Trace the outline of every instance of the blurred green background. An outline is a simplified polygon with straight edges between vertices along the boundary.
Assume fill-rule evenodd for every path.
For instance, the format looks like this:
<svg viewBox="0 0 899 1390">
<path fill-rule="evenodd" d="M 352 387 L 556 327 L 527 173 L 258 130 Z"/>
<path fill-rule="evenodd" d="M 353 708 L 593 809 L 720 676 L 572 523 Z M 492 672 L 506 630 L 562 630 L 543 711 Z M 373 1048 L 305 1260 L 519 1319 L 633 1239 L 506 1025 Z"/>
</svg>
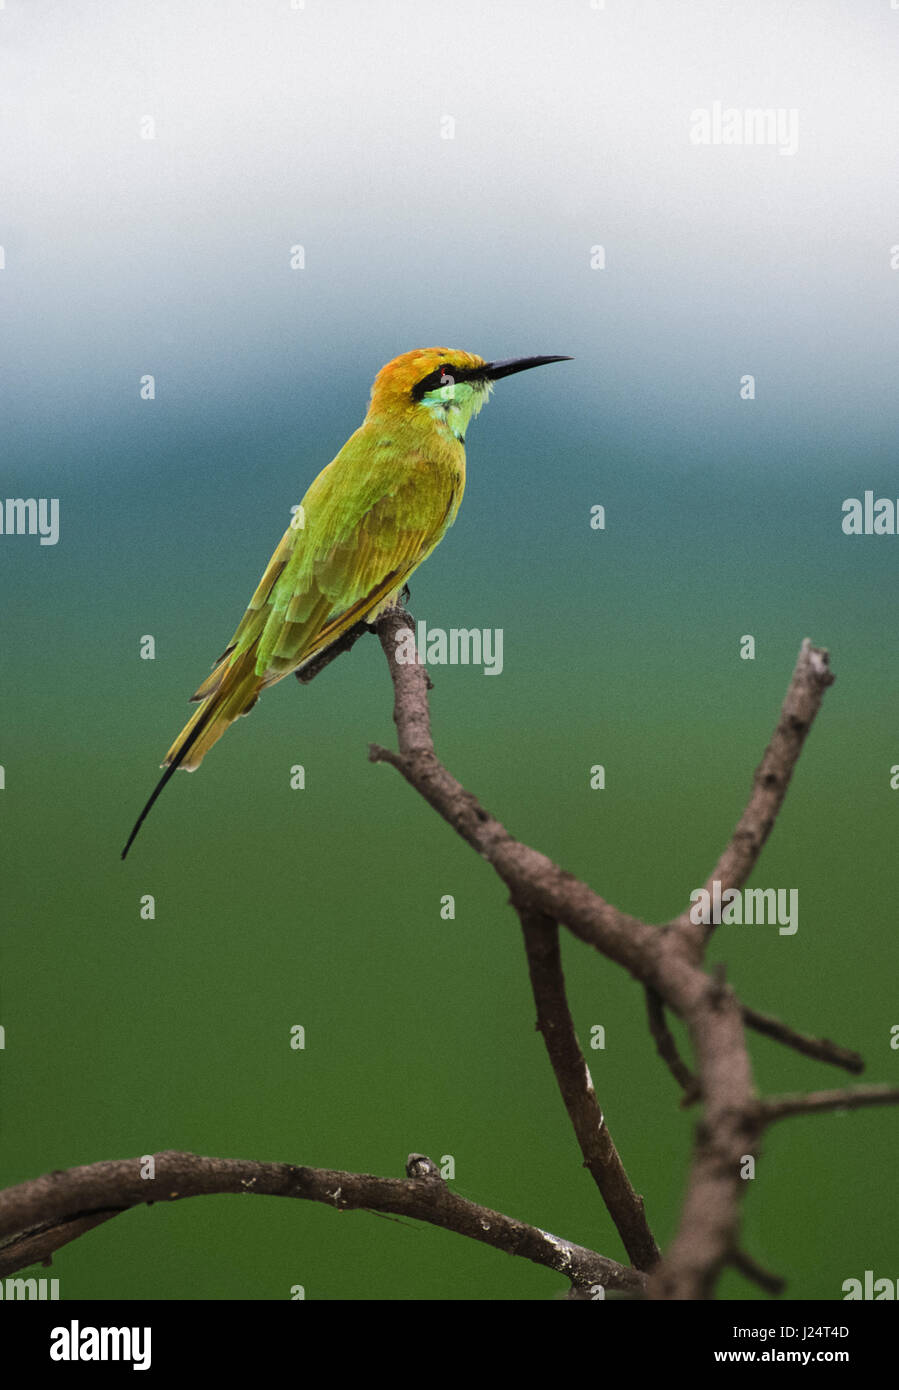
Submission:
<svg viewBox="0 0 899 1390">
<path fill-rule="evenodd" d="M 216 749 L 197 777 L 173 779 L 124 866 L 117 856 L 197 685 L 225 643 L 306 485 L 360 422 L 373 373 L 398 351 L 441 342 L 494 357 L 570 352 L 577 360 L 503 382 L 468 437 L 469 487 L 456 527 L 412 582 L 412 611 L 431 626 L 502 627 L 504 672 L 435 668 L 431 707 L 438 752 L 510 829 L 631 913 L 664 922 L 703 881 L 740 814 L 804 636 L 830 648 L 836 675 L 752 885 L 799 889 L 799 932 L 721 927 L 711 952 L 747 1003 L 864 1053 L 867 1082 L 894 1081 L 896 833 L 896 537 L 844 537 L 843 498 L 896 495 L 896 228 L 894 55 L 896 17 L 825 2 L 813 31 L 775 6 L 661 6 L 454 6 L 454 25 L 410 31 L 410 17 L 439 22 L 442 6 L 311 4 L 301 13 L 282 5 L 117 6 L 8 4 L 3 16 L 4 86 L 3 495 L 60 498 L 60 543 L 0 538 L 3 721 L 2 1185 L 57 1168 L 172 1148 L 400 1176 L 410 1150 L 455 1157 L 457 1192 L 622 1260 L 625 1253 L 579 1156 L 538 1034 L 517 921 L 495 876 L 367 745 L 392 742 L 392 689 L 377 642 L 367 638 L 305 689 L 285 680 Z M 285 1299 L 301 1283 L 308 1299 L 551 1299 L 565 1289 L 558 1276 L 432 1228 L 287 1201 L 217 1197 L 138 1210 L 99 1228 L 55 1257 L 62 1298 Z M 770 1133 L 745 1203 L 745 1248 L 809 1299 L 839 1299 L 844 1278 L 893 1276 L 895 1111 L 872 1111 L 785 1122 Z M 676 1230 L 694 1121 L 652 1048 L 641 990 L 617 968 L 564 937 L 570 1004 L 607 1121 L 660 1244 Z M 801 150 L 691 148 L 688 111 L 722 96 L 736 104 L 799 107 Z M 760 1091 L 840 1086 L 843 1074 L 750 1037 Z M 761 1296 L 736 1275 L 724 1276 L 722 1297 Z M 157 113 L 157 140 L 138 139 L 143 113 Z M 306 270 L 288 269 L 292 244 L 306 245 Z M 592 245 L 606 245 L 607 270 L 590 270 Z M 138 378 L 151 372 L 158 397 L 141 401 Z M 745 372 L 757 376 L 757 399 L 739 399 Z M 156 896 L 156 920 L 140 920 L 141 895 Z M 755 635 L 756 660 L 739 659 L 742 634 Z M 289 789 L 292 764 L 305 765 L 306 790 Z M 455 113 L 456 139 L 440 140 L 443 113 Z M 606 766 L 606 790 L 589 789 L 593 764 Z M 588 1050 L 593 1025 L 605 1026 L 606 1050 Z M 156 637 L 156 660 L 139 659 L 142 635 Z M 592 505 L 606 507 L 606 530 L 590 529 Z M 440 919 L 442 895 L 455 895 L 455 921 Z"/>
</svg>

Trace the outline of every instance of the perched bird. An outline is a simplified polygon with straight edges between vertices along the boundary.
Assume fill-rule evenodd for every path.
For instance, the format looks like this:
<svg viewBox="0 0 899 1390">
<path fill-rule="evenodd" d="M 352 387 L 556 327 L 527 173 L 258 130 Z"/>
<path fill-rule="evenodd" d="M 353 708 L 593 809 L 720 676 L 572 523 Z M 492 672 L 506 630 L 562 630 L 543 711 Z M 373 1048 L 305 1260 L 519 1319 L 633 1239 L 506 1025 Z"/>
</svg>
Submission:
<svg viewBox="0 0 899 1390">
<path fill-rule="evenodd" d="M 310 486 L 276 550 L 226 650 L 192 698 L 200 706 L 173 743 L 164 760 L 165 771 L 136 822 L 122 854 L 123 860 L 160 792 L 176 769 L 194 770 L 234 720 L 250 711 L 264 689 L 305 666 L 360 621 L 370 621 L 395 604 L 408 578 L 437 545 L 456 517 L 465 486 L 465 436 L 470 420 L 482 409 L 497 379 L 567 357 L 543 356 L 488 362 L 474 354 L 439 347 L 406 352 L 384 366 L 375 378 L 366 419 Z"/>
</svg>

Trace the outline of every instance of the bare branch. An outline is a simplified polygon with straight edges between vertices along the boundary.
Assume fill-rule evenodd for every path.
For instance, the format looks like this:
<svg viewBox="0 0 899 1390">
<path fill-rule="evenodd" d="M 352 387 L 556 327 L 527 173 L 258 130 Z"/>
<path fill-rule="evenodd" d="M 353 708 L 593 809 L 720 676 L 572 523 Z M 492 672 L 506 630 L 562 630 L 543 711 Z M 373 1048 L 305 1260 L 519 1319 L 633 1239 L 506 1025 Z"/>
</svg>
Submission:
<svg viewBox="0 0 899 1390">
<path fill-rule="evenodd" d="M 585 1248 L 458 1196 L 432 1171 L 402 1180 L 283 1164 L 199 1156 L 187 1153 L 166 1152 L 155 1155 L 155 1178 L 143 1179 L 144 1158 L 102 1162 L 49 1174 L 0 1192 L 0 1237 L 17 1236 L 19 1254 L 30 1254 L 30 1259 L 0 1266 L 5 1274 L 35 1260 L 25 1237 L 53 1225 L 58 1231 L 68 1222 L 71 1228 L 70 1239 L 111 1216 L 134 1206 L 214 1194 L 257 1194 L 311 1200 L 345 1211 L 367 1209 L 421 1220 L 555 1270 L 575 1285 L 639 1292 L 645 1287 L 645 1276 Z M 8 1244 L 0 1255 L 17 1247 Z"/>
<path fill-rule="evenodd" d="M 691 924 L 688 912 L 661 931 L 622 912 L 537 851 L 515 840 L 439 762 L 432 739 L 424 673 L 420 662 L 405 664 L 397 661 L 397 639 L 414 621 L 400 610 L 380 618 L 377 628 L 394 686 L 399 753 L 372 746 L 370 759 L 389 762 L 494 869 L 509 887 L 514 905 L 569 928 L 574 934 L 625 968 L 684 1020 L 694 1050 L 705 1113 L 697 1131 L 690 1177 L 679 1230 L 667 1256 L 650 1280 L 649 1297 L 679 1299 L 710 1297 L 718 1272 L 737 1245 L 740 1200 L 745 1188 L 740 1176 L 743 1157 L 753 1153 L 760 1131 L 741 1005 L 723 979 L 711 978 L 700 968 L 707 933 Z M 712 876 L 734 887 L 748 875 L 773 824 L 804 741 L 825 690 L 832 680 L 826 652 L 803 643 L 775 732 L 758 769 L 750 802 Z M 671 1045 L 651 999 L 651 1024 L 670 1061 Z"/>
<path fill-rule="evenodd" d="M 696 1128 L 691 1170 L 677 1234 L 650 1282 L 648 1296 L 652 1299 L 682 1300 L 711 1298 L 719 1272 L 738 1242 L 740 1202 L 746 1186 L 740 1177 L 743 1157 L 754 1154 L 759 1133 L 752 1114 L 754 1087 L 739 1002 L 723 982 L 698 972 L 704 985 L 693 999 L 693 976 L 682 982 L 675 973 L 679 964 L 675 940 L 670 941 L 671 956 L 660 969 L 660 989 L 683 1016 L 693 1045 L 705 1111 Z"/>
<path fill-rule="evenodd" d="M 783 1044 L 804 1055 L 842 1068 L 856 1075 L 864 1070 L 864 1061 L 858 1053 L 841 1047 L 827 1039 L 819 1039 L 804 1035 L 777 1019 L 762 1014 L 744 1005 L 743 1010 L 744 1023 L 755 1031 Z"/>
<path fill-rule="evenodd" d="M 782 1277 L 767 1270 L 742 1250 L 737 1250 L 730 1256 L 730 1264 L 747 1278 L 772 1295 L 780 1295 L 786 1287 L 787 1281 Z"/>
<path fill-rule="evenodd" d="M 769 1097 L 757 1102 L 756 1111 L 760 1124 L 766 1126 L 784 1118 L 835 1111 L 852 1110 L 874 1106 L 899 1104 L 899 1087 L 887 1085 L 874 1086 Z"/>
<path fill-rule="evenodd" d="M 16 1234 L 4 1241 L 0 1241 L 0 1277 L 37 1263 L 48 1265 L 52 1263 L 52 1256 L 57 1250 L 120 1213 L 121 1209 L 116 1208 L 66 1220 L 40 1225 L 27 1232 Z"/>
<path fill-rule="evenodd" d="M 659 1054 L 668 1067 L 677 1083 L 685 1092 L 681 1104 L 685 1107 L 699 1098 L 698 1082 L 679 1055 L 676 1044 L 666 1021 L 663 1000 L 654 988 L 648 986 L 645 990 L 649 1028 Z"/>
<path fill-rule="evenodd" d="M 394 686 L 399 752 L 372 746 L 370 760 L 390 763 L 499 874 L 521 918 L 541 1028 L 581 1149 L 634 1262 L 648 1269 L 657 1255 L 644 1213 L 609 1137 L 566 1005 L 556 922 L 630 972 L 646 989 L 650 1025 L 657 1047 L 680 1084 L 698 1088 L 703 1104 L 679 1229 L 664 1259 L 645 1274 L 454 1195 L 424 1156 L 412 1155 L 406 1181 L 340 1172 L 176 1154 L 160 1154 L 154 1184 L 141 1181 L 139 1160 L 98 1164 L 42 1178 L 0 1194 L 0 1261 L 34 1260 L 129 1206 L 211 1192 L 253 1192 L 315 1200 L 333 1206 L 422 1219 L 552 1268 L 582 1290 L 598 1285 L 663 1299 L 710 1298 L 719 1270 L 729 1261 L 772 1292 L 778 1281 L 738 1250 L 742 1160 L 755 1152 L 765 1126 L 789 1115 L 899 1103 L 899 1088 L 877 1087 L 757 1100 L 743 1023 L 809 1056 L 857 1071 L 862 1059 L 828 1041 L 807 1038 L 781 1023 L 744 1008 L 720 973 L 707 974 L 700 965 L 708 932 L 690 922 L 688 912 L 661 930 L 621 911 L 538 851 L 516 840 L 441 764 L 433 747 L 427 698 L 428 678 L 420 662 L 405 664 L 397 660 L 397 638 L 415 622 L 401 609 L 380 617 L 376 626 Z M 803 643 L 774 734 L 756 774 L 750 801 L 711 877 L 725 888 L 740 886 L 751 871 L 775 820 L 805 738 L 832 678 L 825 651 Z M 663 1011 L 667 1007 L 684 1021 L 695 1057 L 696 1083 L 679 1057 Z M 339 653 L 335 650 L 302 674 L 308 681 Z M 349 633 L 339 650 L 347 650 L 365 628 Z"/>
<path fill-rule="evenodd" d="M 824 649 L 814 647 L 804 639 L 774 732 L 754 776 L 750 799 L 726 847 L 705 885 L 705 890 L 711 894 L 714 881 L 721 883 L 722 891 L 741 887 L 749 876 L 772 829 L 806 738 L 819 709 L 825 692 L 835 678 L 829 667 L 829 653 Z M 685 911 L 672 925 L 699 948 L 712 933 L 715 924 L 697 925 L 690 921 L 689 911 Z"/>
<path fill-rule="evenodd" d="M 634 1267 L 647 1271 L 657 1263 L 660 1254 L 646 1220 L 643 1198 L 634 1191 L 615 1146 L 596 1096 L 592 1078 L 582 1053 L 566 999 L 557 925 L 544 917 L 523 908 L 519 910 L 537 1014 L 537 1027 L 543 1037 L 563 1100 L 587 1167 L 598 1187 Z"/>
</svg>

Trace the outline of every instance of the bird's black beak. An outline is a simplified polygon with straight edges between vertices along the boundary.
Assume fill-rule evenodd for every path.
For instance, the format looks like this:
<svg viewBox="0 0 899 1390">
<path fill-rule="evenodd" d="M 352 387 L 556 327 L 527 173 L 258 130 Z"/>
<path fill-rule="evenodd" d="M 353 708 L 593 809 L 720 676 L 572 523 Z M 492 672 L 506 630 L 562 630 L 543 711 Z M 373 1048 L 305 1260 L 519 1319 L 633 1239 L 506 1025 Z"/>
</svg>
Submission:
<svg viewBox="0 0 899 1390">
<path fill-rule="evenodd" d="M 489 363 L 482 366 L 456 368 L 451 365 L 446 367 L 438 367 L 415 385 L 412 394 L 414 400 L 420 400 L 424 394 L 446 384 L 450 381 L 459 382 L 474 381 L 479 382 L 496 380 L 537 366 L 559 361 L 574 360 L 566 356 L 536 356 L 517 359 L 511 359 Z"/>
<path fill-rule="evenodd" d="M 481 369 L 479 374 L 493 381 L 526 370 L 546 364 L 560 361 L 573 360 L 570 356 L 535 356 L 516 359 L 511 359 L 488 363 L 486 368 Z"/>
</svg>

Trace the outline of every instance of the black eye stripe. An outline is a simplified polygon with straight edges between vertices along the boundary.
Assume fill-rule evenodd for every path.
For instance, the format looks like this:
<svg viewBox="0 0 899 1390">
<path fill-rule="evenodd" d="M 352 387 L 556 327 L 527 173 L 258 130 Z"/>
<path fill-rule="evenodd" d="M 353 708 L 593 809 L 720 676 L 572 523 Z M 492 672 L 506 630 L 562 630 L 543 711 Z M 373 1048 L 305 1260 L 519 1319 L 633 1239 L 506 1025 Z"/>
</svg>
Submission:
<svg viewBox="0 0 899 1390">
<path fill-rule="evenodd" d="M 483 374 L 484 368 L 454 368 L 451 363 L 436 369 L 423 378 L 413 387 L 412 396 L 414 400 L 420 400 L 423 395 L 444 385 L 448 384 L 447 378 L 455 382 L 474 379 Z"/>
<path fill-rule="evenodd" d="M 453 373 L 443 368 L 439 368 L 417 382 L 413 389 L 413 399 L 420 399 L 425 394 L 430 391 L 438 388 L 442 383 L 441 378 L 446 375 L 453 376 Z"/>
</svg>

